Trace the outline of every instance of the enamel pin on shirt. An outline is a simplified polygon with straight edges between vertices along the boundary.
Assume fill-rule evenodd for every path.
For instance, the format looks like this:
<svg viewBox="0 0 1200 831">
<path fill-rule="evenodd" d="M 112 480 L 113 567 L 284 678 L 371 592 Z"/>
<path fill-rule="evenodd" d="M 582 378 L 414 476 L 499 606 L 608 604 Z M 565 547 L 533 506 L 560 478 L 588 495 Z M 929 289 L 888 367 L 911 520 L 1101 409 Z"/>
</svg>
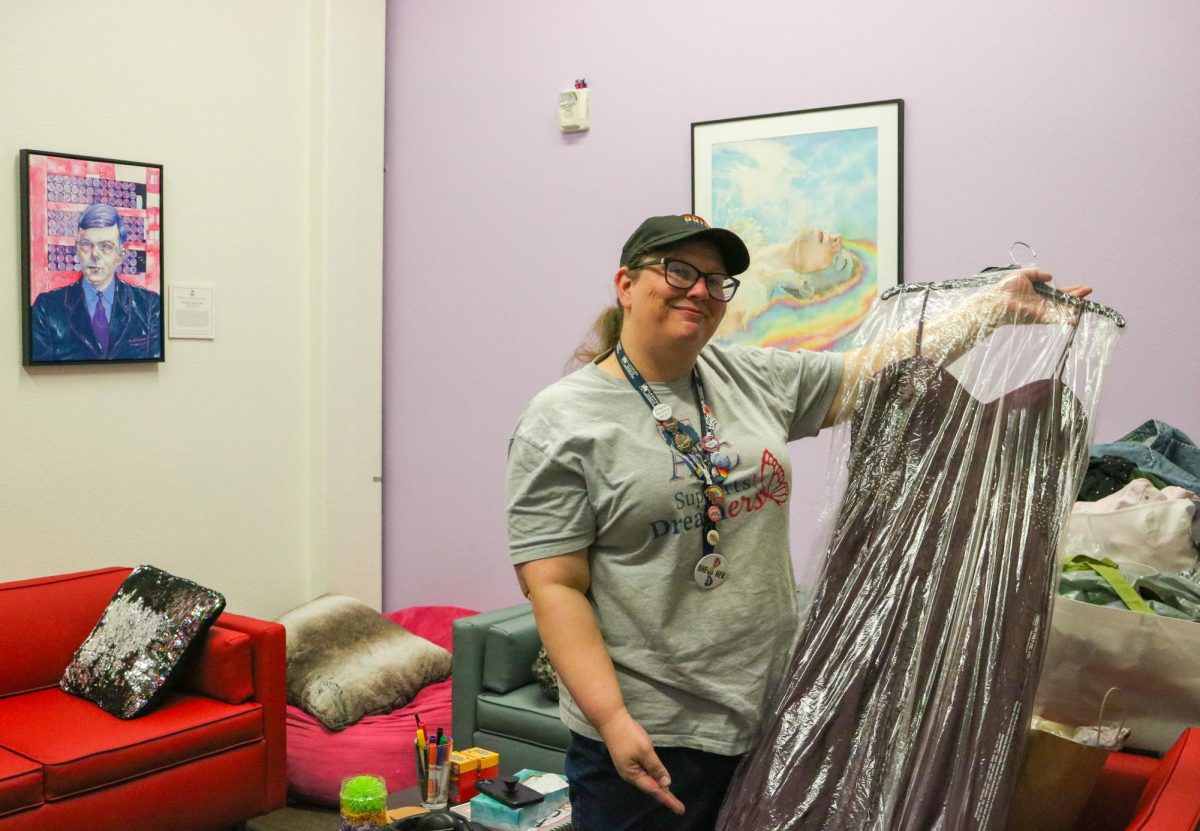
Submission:
<svg viewBox="0 0 1200 831">
<path fill-rule="evenodd" d="M 694 570 L 693 578 L 697 585 L 705 589 L 715 588 L 725 581 L 727 575 L 724 565 L 724 561 L 717 553 L 711 553 L 702 557 L 697 563 Z"/>
<path fill-rule="evenodd" d="M 613 351 L 627 379 L 649 407 L 661 434 L 669 446 L 685 458 L 693 475 L 699 480 L 707 506 L 702 512 L 701 557 L 694 567 L 692 580 L 702 589 L 713 589 L 724 583 L 729 571 L 725 558 L 716 553 L 715 548 L 721 539 L 715 525 L 724 518 L 725 488 L 720 485 L 728 477 L 730 458 L 723 454 L 715 455 L 720 448 L 720 441 L 715 434 L 716 420 L 706 402 L 703 385 L 697 368 L 693 367 L 691 379 L 693 391 L 702 421 L 703 435 L 694 440 L 674 416 L 672 406 L 660 400 L 625 353 L 619 341 Z"/>
</svg>

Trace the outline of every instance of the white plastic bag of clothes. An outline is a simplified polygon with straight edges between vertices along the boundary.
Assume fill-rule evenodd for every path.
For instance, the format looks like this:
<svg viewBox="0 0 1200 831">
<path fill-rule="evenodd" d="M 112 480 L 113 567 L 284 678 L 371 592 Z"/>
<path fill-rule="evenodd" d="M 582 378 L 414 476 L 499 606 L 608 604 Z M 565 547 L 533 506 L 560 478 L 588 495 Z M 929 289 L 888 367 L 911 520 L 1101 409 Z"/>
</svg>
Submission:
<svg viewBox="0 0 1200 831">
<path fill-rule="evenodd" d="M 1130 731 L 1127 744 L 1130 748 L 1165 753 L 1186 727 L 1200 724 L 1200 623 L 1155 614 L 1095 605 L 1060 596 L 1055 598 L 1052 627 L 1034 709 L 1037 714 L 1051 720 L 1076 723 L 1094 714 L 1096 699 L 1112 686 L 1120 687 L 1124 696 L 1125 722 Z"/>
<path fill-rule="evenodd" d="M 1145 479 L 1139 478 L 1131 481 L 1119 491 L 1095 502 L 1079 501 L 1073 506 L 1062 551 L 1064 558 L 1077 554 L 1100 555 L 1121 563 L 1141 563 L 1162 572 L 1182 572 L 1196 567 L 1198 550 L 1192 536 L 1197 495 L 1182 488 L 1169 486 L 1161 490 Z"/>
<path fill-rule="evenodd" d="M 950 831 L 1003 828 L 1022 760 L 1057 572 L 1056 548 L 1086 461 L 1103 372 L 1122 321 L 1112 311 L 1088 303 L 1048 297 L 1046 324 L 1003 326 L 958 357 L 939 348 L 947 342 L 969 342 L 982 325 L 971 317 L 977 298 L 1005 275 L 902 287 L 875 304 L 855 344 L 894 342 L 896 332 L 912 333 L 912 342 L 875 364 L 883 369 L 854 392 L 850 418 L 833 437 L 836 499 L 828 513 L 824 562 L 814 601 L 786 677 L 770 702 L 756 744 L 736 774 L 718 821 L 720 831 L 811 829 Z"/>
<path fill-rule="evenodd" d="M 1132 605 L 1118 589 L 1096 579 L 1097 591 L 1087 591 L 1078 573 L 1064 576 L 1055 605 L 1045 663 L 1035 701 L 1035 712 L 1053 720 L 1071 721 L 1088 717 L 1095 697 L 1114 685 L 1124 691 L 1131 748 L 1165 753 L 1185 727 L 1200 723 L 1200 622 L 1196 622 L 1200 587 L 1183 573 L 1194 574 L 1198 563 L 1194 537 L 1195 494 L 1173 485 L 1160 490 L 1145 479 L 1133 479 L 1124 489 L 1095 502 L 1076 502 L 1061 551 L 1065 566 L 1086 558 L 1105 558 L 1115 566 L 1137 594 Z"/>
</svg>

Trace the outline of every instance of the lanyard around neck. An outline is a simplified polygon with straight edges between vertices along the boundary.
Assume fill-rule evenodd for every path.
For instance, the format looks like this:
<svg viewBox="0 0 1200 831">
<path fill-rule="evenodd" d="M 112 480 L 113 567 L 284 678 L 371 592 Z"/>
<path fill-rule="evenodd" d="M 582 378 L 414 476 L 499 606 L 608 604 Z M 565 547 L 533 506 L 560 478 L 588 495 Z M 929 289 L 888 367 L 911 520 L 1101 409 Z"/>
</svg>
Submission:
<svg viewBox="0 0 1200 831">
<path fill-rule="evenodd" d="M 692 368 L 691 385 L 702 422 L 703 434 L 697 442 L 688 437 L 672 414 L 670 406 L 661 401 L 618 342 L 613 351 L 625 376 L 633 388 L 639 393 L 654 417 L 667 444 L 687 460 L 694 476 L 699 480 L 708 504 L 703 513 L 702 558 L 713 554 L 719 538 L 714 525 L 724 517 L 725 490 L 721 485 L 728 473 L 728 469 L 717 467 L 713 461 L 713 455 L 721 446 L 715 435 L 716 420 L 706 403 L 703 384 L 697 366 Z"/>
<path fill-rule="evenodd" d="M 708 484 L 712 483 L 709 460 L 711 455 L 718 448 L 714 442 L 716 421 L 706 403 L 703 384 L 697 367 L 693 366 L 691 373 L 691 387 L 701 419 L 703 434 L 697 443 L 683 432 L 669 405 L 663 403 L 629 358 L 619 341 L 613 350 L 625 377 L 642 398 L 661 427 L 665 442 L 689 461 L 697 478 Z"/>
</svg>

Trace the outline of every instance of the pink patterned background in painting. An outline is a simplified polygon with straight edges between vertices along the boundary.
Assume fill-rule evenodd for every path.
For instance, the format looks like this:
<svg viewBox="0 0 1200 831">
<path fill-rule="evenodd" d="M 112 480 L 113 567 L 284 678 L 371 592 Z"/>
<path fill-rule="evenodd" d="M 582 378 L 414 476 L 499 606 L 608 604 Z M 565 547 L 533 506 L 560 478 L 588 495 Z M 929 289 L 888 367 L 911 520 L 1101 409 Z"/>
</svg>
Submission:
<svg viewBox="0 0 1200 831">
<path fill-rule="evenodd" d="M 145 272 L 119 274 L 118 279 L 161 294 L 161 170 L 157 167 L 30 154 L 29 160 L 30 258 L 30 304 L 34 302 L 39 294 L 73 283 L 81 277 L 79 270 L 52 270 L 48 250 L 51 245 L 74 246 L 75 236 L 49 235 L 48 211 L 57 210 L 83 210 L 87 203 L 54 201 L 49 198 L 48 178 L 57 175 L 136 183 L 145 187 L 146 198 L 142 207 L 116 207 L 123 221 L 138 219 L 144 224 L 144 241 L 129 240 L 125 249 L 145 252 Z"/>
</svg>

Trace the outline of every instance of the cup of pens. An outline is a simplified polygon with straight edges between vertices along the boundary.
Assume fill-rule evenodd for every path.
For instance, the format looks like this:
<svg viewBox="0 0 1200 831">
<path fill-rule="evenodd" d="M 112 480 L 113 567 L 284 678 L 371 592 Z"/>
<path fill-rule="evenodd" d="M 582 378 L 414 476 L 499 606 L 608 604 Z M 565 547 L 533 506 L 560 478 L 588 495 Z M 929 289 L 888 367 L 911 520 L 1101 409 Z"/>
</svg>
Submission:
<svg viewBox="0 0 1200 831">
<path fill-rule="evenodd" d="M 449 776 L 449 762 L 444 762 L 434 766 L 429 773 L 426 784 L 426 796 L 421 801 L 422 806 L 430 811 L 446 810 L 448 806 Z"/>
<path fill-rule="evenodd" d="M 429 811 L 442 811 L 447 810 L 449 799 L 450 756 L 453 746 L 451 737 L 445 735 L 443 729 L 439 727 L 434 735 L 427 734 L 424 723 L 416 716 L 418 726 L 414 745 L 418 783 L 421 795 L 421 805 Z"/>
</svg>

